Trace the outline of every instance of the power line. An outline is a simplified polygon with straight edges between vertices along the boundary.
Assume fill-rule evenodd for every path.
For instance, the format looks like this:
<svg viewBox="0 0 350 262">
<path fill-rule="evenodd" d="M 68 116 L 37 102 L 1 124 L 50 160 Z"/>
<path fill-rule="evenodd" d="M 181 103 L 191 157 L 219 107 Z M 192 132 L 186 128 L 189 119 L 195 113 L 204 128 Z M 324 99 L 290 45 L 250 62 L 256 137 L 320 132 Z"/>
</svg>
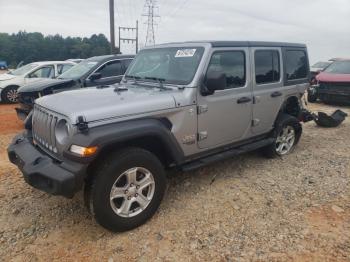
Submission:
<svg viewBox="0 0 350 262">
<path fill-rule="evenodd" d="M 146 21 L 147 26 L 147 30 L 145 46 L 150 46 L 155 45 L 155 24 L 156 26 L 155 19 L 156 17 L 160 17 L 158 13 L 159 9 L 157 0 L 146 0 L 145 5 L 145 13 L 141 16 L 146 16 L 147 18 L 147 23 Z"/>
<path fill-rule="evenodd" d="M 189 1 L 190 0 L 184 0 L 181 4 L 176 7 L 178 8 L 175 8 L 173 12 L 169 14 L 168 12 L 168 17 L 171 17 L 177 14 L 178 12 L 178 11 L 182 10 Z"/>
</svg>

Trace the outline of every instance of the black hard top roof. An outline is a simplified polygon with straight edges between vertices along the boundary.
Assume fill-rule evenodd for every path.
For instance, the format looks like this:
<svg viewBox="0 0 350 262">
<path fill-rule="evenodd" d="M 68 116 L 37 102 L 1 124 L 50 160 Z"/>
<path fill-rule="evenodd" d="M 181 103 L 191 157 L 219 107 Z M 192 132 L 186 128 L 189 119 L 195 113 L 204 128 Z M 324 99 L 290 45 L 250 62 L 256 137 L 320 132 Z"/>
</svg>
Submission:
<svg viewBox="0 0 350 262">
<path fill-rule="evenodd" d="M 200 44 L 211 44 L 213 48 L 214 47 L 289 47 L 306 48 L 305 44 L 294 43 L 280 42 L 275 42 L 255 41 L 190 41 L 186 42 L 170 43 L 165 44 L 161 44 L 162 47 L 162 45 L 173 44 L 184 44 L 188 43 L 193 44 L 197 43 Z"/>
<path fill-rule="evenodd" d="M 213 47 L 238 47 L 242 46 L 255 47 L 293 47 L 306 48 L 305 44 L 294 43 L 278 42 L 273 42 L 255 41 L 214 41 L 210 42 Z"/>
</svg>

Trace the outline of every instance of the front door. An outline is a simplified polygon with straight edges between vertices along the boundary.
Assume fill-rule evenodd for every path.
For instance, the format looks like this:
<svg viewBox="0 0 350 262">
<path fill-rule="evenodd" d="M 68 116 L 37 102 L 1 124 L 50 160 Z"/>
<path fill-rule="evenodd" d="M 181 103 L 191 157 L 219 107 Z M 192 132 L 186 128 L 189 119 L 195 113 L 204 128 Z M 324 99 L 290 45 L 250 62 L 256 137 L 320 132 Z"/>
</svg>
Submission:
<svg viewBox="0 0 350 262">
<path fill-rule="evenodd" d="M 248 138 L 250 134 L 252 115 L 252 104 L 253 100 L 252 95 L 251 88 L 249 60 L 249 48 L 233 48 L 224 50 L 220 48 L 213 51 L 207 67 L 206 73 L 211 70 L 222 72 L 226 74 L 227 88 L 224 90 L 217 90 L 213 95 L 203 96 L 198 92 L 198 142 L 199 148 L 204 149 L 213 148 L 232 143 Z"/>
<path fill-rule="evenodd" d="M 123 76 L 123 68 L 122 64 L 120 60 L 114 60 L 109 62 L 108 62 L 99 68 L 96 72 L 101 74 L 101 78 L 96 80 L 92 81 L 88 79 L 85 83 L 85 86 L 89 86 L 87 87 L 93 86 L 110 85 L 118 83 L 122 80 Z"/>
</svg>

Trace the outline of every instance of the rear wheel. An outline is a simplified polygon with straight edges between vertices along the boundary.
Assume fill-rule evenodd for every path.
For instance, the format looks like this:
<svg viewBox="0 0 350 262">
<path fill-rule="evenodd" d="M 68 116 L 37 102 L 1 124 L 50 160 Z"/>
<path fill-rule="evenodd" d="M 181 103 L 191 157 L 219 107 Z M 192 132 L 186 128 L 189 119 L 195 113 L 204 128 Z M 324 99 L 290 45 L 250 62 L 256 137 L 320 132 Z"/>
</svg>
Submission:
<svg viewBox="0 0 350 262">
<path fill-rule="evenodd" d="M 3 102 L 8 103 L 17 103 L 18 101 L 18 93 L 17 91 L 18 87 L 14 86 L 9 86 L 11 87 L 6 87 L 1 93 L 1 98 Z"/>
<path fill-rule="evenodd" d="M 88 199 L 89 208 L 98 223 L 104 227 L 112 231 L 118 232 L 130 230 L 143 224 L 154 215 L 158 208 L 164 195 L 166 184 L 166 179 L 164 169 L 160 161 L 151 153 L 145 150 L 136 148 L 131 148 L 113 154 L 98 167 L 93 180 L 85 195 Z"/>
<path fill-rule="evenodd" d="M 292 152 L 295 147 L 299 141 L 302 133 L 302 127 L 299 121 L 295 117 L 288 115 L 282 115 L 276 122 L 276 127 L 273 133 L 274 141 L 271 145 L 268 146 L 263 149 L 265 156 L 272 158 L 280 156 L 284 156 Z"/>
</svg>

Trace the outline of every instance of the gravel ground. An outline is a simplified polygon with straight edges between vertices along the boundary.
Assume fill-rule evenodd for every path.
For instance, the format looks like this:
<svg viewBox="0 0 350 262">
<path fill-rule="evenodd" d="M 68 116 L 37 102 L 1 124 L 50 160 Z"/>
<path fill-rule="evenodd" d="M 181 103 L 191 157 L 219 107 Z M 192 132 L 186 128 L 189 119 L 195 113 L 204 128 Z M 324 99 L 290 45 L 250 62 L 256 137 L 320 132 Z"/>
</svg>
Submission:
<svg viewBox="0 0 350 262">
<path fill-rule="evenodd" d="M 5 150 L 13 135 L 21 128 L 18 122 L 10 123 L 10 118 L 15 119 L 13 106 L 0 105 L 0 260 L 7 261 L 186 261 L 350 261 L 350 118 L 340 128 L 328 129 L 319 128 L 313 123 L 304 125 L 304 134 L 299 145 L 293 154 L 280 159 L 268 160 L 255 153 L 248 154 L 204 168 L 192 173 L 176 173 L 169 176 L 168 190 L 159 211 L 146 225 L 127 233 L 113 234 L 98 226 L 83 207 L 81 193 L 71 200 L 51 196 L 36 190 L 25 184 L 19 171 L 7 161 Z M 309 106 L 313 110 L 333 111 L 336 107 L 318 104 Z M 350 114 L 350 107 L 341 108 Z"/>
</svg>

